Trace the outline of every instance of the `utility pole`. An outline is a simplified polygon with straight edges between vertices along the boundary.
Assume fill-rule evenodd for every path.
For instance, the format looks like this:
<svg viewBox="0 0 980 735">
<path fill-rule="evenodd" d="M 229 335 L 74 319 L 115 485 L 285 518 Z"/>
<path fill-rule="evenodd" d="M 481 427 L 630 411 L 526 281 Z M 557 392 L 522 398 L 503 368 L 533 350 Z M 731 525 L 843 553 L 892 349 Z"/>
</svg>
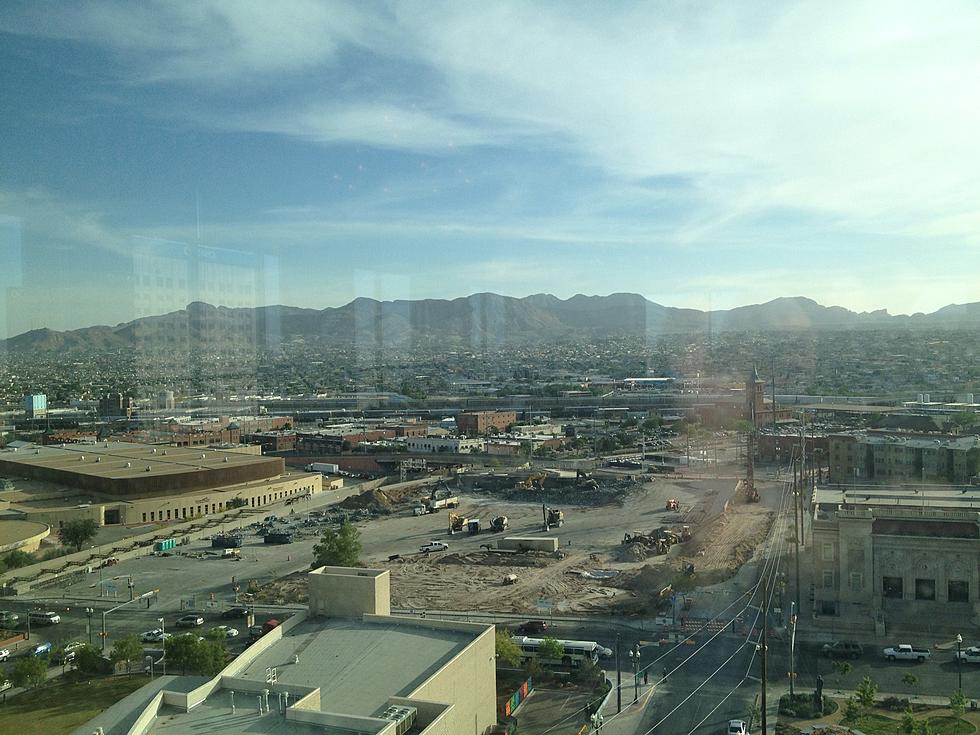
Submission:
<svg viewBox="0 0 980 735">
<path fill-rule="evenodd" d="M 768 635 L 769 593 L 769 584 L 768 580 L 764 586 L 764 593 L 762 610 L 763 618 L 762 636 L 761 657 L 761 731 L 762 735 L 767 735 L 767 657 Z"/>
<path fill-rule="evenodd" d="M 798 496 L 802 493 L 802 482 L 797 483 L 797 476 L 794 463 L 793 492 L 794 518 L 795 534 L 794 532 L 795 551 L 794 555 L 795 559 L 795 600 L 796 608 L 799 609 L 800 603 L 800 542 L 801 520 L 800 516 L 797 511 L 797 507 L 799 504 Z"/>
<path fill-rule="evenodd" d="M 794 603 L 791 603 L 792 608 L 790 621 L 792 626 L 790 642 L 790 668 L 789 679 L 790 697 L 793 698 L 794 694 L 794 681 L 796 676 L 795 667 L 795 645 L 797 618 L 797 608 Z"/>
<path fill-rule="evenodd" d="M 775 356 L 774 353 L 771 357 L 771 380 L 772 402 L 771 409 L 772 407 L 772 419 L 771 423 L 774 440 L 774 446 L 775 448 L 776 426 L 776 404 L 775 381 Z"/>
<path fill-rule="evenodd" d="M 617 680 L 617 713 L 621 713 L 622 709 L 621 686 L 620 650 L 620 634 L 616 633 L 616 658 Z"/>
</svg>

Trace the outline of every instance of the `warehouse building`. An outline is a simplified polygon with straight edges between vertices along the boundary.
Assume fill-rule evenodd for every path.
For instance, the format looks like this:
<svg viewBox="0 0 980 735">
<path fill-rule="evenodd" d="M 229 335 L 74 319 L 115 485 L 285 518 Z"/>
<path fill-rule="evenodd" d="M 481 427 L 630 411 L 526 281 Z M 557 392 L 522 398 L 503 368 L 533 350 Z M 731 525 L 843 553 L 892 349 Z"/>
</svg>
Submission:
<svg viewBox="0 0 980 735">
<path fill-rule="evenodd" d="M 493 625 L 390 616 L 389 571 L 325 566 L 308 574 L 310 607 L 298 612 L 250 646 L 213 679 L 202 682 L 192 677 L 177 677 L 158 693 L 151 683 L 119 705 L 89 721 L 83 728 L 88 733 L 100 728 L 107 735 L 153 735 L 205 731 L 215 735 L 237 735 L 241 732 L 368 735 L 482 735 L 496 722 L 495 637 Z"/>
<path fill-rule="evenodd" d="M 324 488 L 319 473 L 286 472 L 282 459 L 221 450 L 126 443 L 103 443 L 56 446 L 29 445 L 0 450 L 0 476 L 10 478 L 14 489 L 0 493 L 0 508 L 22 519 L 46 523 L 56 528 L 68 520 L 91 517 L 101 525 L 130 525 L 184 520 L 240 507 L 256 508 L 293 497 L 311 496 Z"/>
</svg>

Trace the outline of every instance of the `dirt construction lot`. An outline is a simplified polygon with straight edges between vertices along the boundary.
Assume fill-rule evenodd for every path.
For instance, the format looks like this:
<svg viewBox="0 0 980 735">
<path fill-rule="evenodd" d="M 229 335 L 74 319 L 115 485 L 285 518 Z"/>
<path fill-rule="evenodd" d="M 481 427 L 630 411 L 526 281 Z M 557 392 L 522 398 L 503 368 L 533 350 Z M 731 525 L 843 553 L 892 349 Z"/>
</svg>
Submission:
<svg viewBox="0 0 980 735">
<path fill-rule="evenodd" d="M 367 566 L 391 569 L 392 607 L 419 610 L 480 610 L 522 613 L 655 612 L 657 594 L 669 584 L 690 586 L 717 582 L 731 575 L 768 533 L 773 513 L 762 506 L 734 499 L 735 482 L 731 480 L 657 480 L 635 486 L 623 503 L 598 506 L 564 506 L 565 525 L 546 534 L 541 530 L 541 504 L 498 500 L 490 493 L 461 494 L 460 514 L 486 521 L 496 515 L 506 515 L 511 523 L 507 533 L 447 534 L 448 512 L 412 517 L 409 501 L 393 505 L 391 515 L 358 524 L 363 546 L 362 559 Z M 677 529 L 688 524 L 692 540 L 674 546 L 668 555 L 654 556 L 622 543 L 624 533 L 648 533 L 661 525 Z M 506 536 L 558 536 L 561 553 L 506 554 L 481 548 Z M 262 591 L 261 599 L 271 602 L 305 600 L 305 583 L 300 575 L 274 582 Z M 421 554 L 418 547 L 431 539 L 447 542 L 449 551 Z M 678 498 L 679 511 L 665 511 L 666 498 Z M 687 564 L 695 565 L 694 578 L 682 574 Z M 507 574 L 516 576 L 514 584 L 503 584 Z"/>
</svg>

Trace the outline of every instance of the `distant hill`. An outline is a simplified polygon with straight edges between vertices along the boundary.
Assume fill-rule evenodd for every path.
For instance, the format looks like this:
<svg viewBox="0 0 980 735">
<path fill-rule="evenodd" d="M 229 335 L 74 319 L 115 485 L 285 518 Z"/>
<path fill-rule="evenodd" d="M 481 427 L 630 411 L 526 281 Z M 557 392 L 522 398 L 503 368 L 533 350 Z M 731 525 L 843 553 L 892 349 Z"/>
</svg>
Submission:
<svg viewBox="0 0 980 735">
<path fill-rule="evenodd" d="M 577 295 L 565 300 L 544 293 L 516 299 L 487 292 L 450 300 L 413 300 L 379 301 L 362 297 L 340 307 L 319 310 L 284 306 L 229 308 L 195 301 L 180 311 L 137 319 L 117 326 L 96 326 L 61 332 L 45 329 L 33 330 L 4 341 L 5 348 L 12 351 L 64 351 L 76 349 L 101 350 L 131 348 L 169 350 L 272 345 L 298 341 L 350 343 L 366 349 L 423 344 L 431 340 L 454 340 L 469 344 L 538 342 L 599 335 L 644 336 L 671 333 L 695 333 L 732 331 L 833 330 L 911 328 L 980 328 L 980 303 L 947 306 L 931 314 L 891 315 L 883 310 L 857 313 L 837 306 L 826 307 L 804 297 L 780 298 L 761 304 L 708 312 L 663 306 L 636 294 L 620 293 L 603 296 Z"/>
</svg>

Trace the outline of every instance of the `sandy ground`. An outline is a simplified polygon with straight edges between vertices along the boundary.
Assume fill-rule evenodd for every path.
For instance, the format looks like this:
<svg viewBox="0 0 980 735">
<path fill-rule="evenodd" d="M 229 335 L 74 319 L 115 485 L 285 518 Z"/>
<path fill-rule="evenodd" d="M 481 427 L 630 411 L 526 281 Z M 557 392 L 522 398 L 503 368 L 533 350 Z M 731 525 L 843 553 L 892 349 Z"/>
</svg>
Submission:
<svg viewBox="0 0 980 735">
<path fill-rule="evenodd" d="M 772 522 L 772 511 L 734 497 L 734 480 L 659 480 L 637 487 L 622 504 L 565 508 L 565 526 L 550 533 L 559 537 L 562 557 L 541 553 L 518 555 L 490 552 L 480 548 L 481 544 L 493 544 L 502 535 L 450 536 L 445 531 L 446 513 L 411 518 L 408 498 L 390 507 L 392 515 L 360 524 L 366 566 L 391 569 L 392 607 L 419 610 L 481 610 L 518 613 L 648 613 L 655 612 L 657 593 L 668 584 L 679 584 L 686 564 L 695 564 L 695 578 L 682 580 L 689 586 L 718 582 L 733 574 L 765 536 Z M 460 512 L 472 518 L 506 514 L 512 523 L 507 535 L 540 535 L 541 504 L 504 501 L 485 494 L 463 495 Z M 693 540 L 674 547 L 669 555 L 644 557 L 621 543 L 625 532 L 648 532 L 660 526 L 676 527 L 690 525 Z M 276 581 L 262 591 L 261 599 L 268 601 L 304 601 L 305 582 L 301 576 Z M 414 551 L 428 539 L 445 540 L 450 546 L 450 551 L 423 555 Z M 680 512 L 665 512 L 664 503 L 669 496 L 680 499 Z M 588 577 L 591 572 L 617 573 L 611 580 Z M 503 584 L 506 575 L 516 575 L 516 584 Z M 400 559 L 388 560 L 390 554 L 400 554 Z"/>
</svg>

